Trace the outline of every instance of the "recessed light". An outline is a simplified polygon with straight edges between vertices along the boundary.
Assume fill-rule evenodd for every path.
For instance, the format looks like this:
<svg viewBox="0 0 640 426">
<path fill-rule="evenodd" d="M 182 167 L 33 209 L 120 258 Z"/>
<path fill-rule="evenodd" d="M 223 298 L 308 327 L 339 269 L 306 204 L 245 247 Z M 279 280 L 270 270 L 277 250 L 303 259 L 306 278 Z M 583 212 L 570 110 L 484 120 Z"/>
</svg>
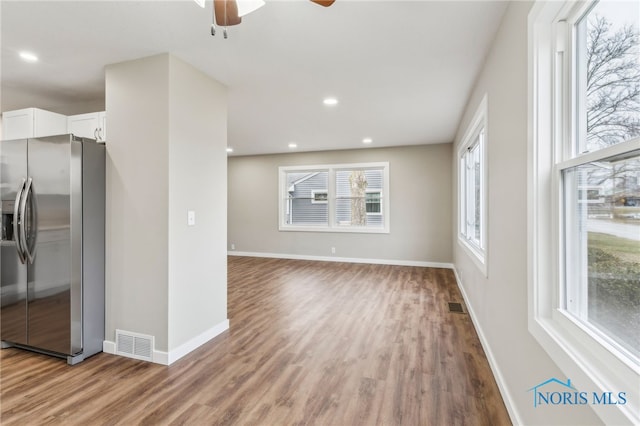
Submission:
<svg viewBox="0 0 640 426">
<path fill-rule="evenodd" d="M 19 55 L 23 60 L 27 62 L 32 63 L 38 62 L 38 57 L 34 54 L 30 52 L 22 51 L 24 52 L 20 52 Z"/>
<path fill-rule="evenodd" d="M 289 148 L 293 149 L 297 148 L 297 144 L 295 143 L 289 143 L 288 146 Z"/>
<path fill-rule="evenodd" d="M 372 139 L 370 138 L 365 138 L 361 141 L 365 144 L 369 144 L 372 143 Z"/>
<path fill-rule="evenodd" d="M 325 98 L 323 101 L 324 104 L 329 106 L 333 106 L 338 104 L 338 100 L 335 98 Z"/>
<path fill-rule="evenodd" d="M 233 152 L 233 148 L 229 147 L 227 149 L 226 147 L 226 151 L 227 153 L 231 153 Z"/>
</svg>

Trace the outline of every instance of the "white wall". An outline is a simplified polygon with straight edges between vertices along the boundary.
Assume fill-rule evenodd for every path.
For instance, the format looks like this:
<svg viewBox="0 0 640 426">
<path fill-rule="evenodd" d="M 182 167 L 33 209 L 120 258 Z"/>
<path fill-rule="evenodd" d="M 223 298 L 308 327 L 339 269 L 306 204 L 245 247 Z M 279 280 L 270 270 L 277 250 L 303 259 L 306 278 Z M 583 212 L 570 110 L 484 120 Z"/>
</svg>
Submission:
<svg viewBox="0 0 640 426">
<path fill-rule="evenodd" d="M 109 141 L 107 145 L 106 194 L 106 341 L 115 341 L 115 328 L 156 336 L 156 348 L 166 351 L 168 347 L 168 259 L 169 145 L 169 58 L 166 54 L 113 65 L 106 67 L 106 105 L 109 116 Z"/>
<path fill-rule="evenodd" d="M 451 176 L 450 172 L 451 154 L 451 144 L 440 144 L 407 147 L 366 149 L 256 156 L 229 157 L 228 246 L 234 243 L 236 251 L 295 255 L 402 261 L 451 263 Z M 278 166 L 374 162 L 388 161 L 390 172 L 390 234 L 335 233 L 317 232 L 291 232 L 278 230 Z M 331 255 L 331 246 L 336 248 L 336 254 Z"/>
<path fill-rule="evenodd" d="M 226 261 L 227 201 L 227 121 L 226 88 L 222 85 L 179 59 L 170 56 L 169 87 L 169 112 L 170 118 L 169 141 L 169 351 L 173 350 L 227 320 L 227 266 Z M 187 210 L 196 211 L 196 226 L 187 226 Z"/>
<path fill-rule="evenodd" d="M 162 358 L 157 362 L 170 363 L 228 327 L 226 308 L 226 126 L 227 116 L 225 87 L 177 58 L 164 54 L 109 66 L 106 70 L 106 102 L 109 125 L 107 173 L 106 341 L 114 341 L 116 329 L 153 335 L 155 339 L 155 350 Z M 196 211 L 196 226 L 187 226 L 187 210 Z"/>
<path fill-rule="evenodd" d="M 488 279 L 483 275 L 457 241 L 457 227 L 454 225 L 454 264 L 466 296 L 466 300 L 505 398 L 514 422 L 525 424 L 552 425 L 585 425 L 602 423 L 589 406 L 533 406 L 533 395 L 526 390 L 551 377 L 564 378 L 563 374 L 529 333 L 527 325 L 527 80 L 527 16 L 532 4 L 527 2 L 511 2 L 472 93 L 459 128 L 454 146 L 455 154 L 465 131 L 484 94 L 488 96 Z M 454 188 L 457 188 L 458 162 L 456 154 L 452 160 Z M 457 200 L 454 196 L 454 212 L 457 212 Z"/>
</svg>

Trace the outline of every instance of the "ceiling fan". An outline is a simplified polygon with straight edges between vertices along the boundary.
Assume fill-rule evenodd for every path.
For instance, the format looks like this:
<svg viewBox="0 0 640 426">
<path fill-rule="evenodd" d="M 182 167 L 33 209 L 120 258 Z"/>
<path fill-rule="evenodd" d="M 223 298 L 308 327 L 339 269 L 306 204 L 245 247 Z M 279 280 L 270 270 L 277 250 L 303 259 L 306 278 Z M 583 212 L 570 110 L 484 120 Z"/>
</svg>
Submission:
<svg viewBox="0 0 640 426">
<path fill-rule="evenodd" d="M 223 27 L 224 38 L 227 38 L 226 27 L 240 24 L 243 16 L 256 10 L 265 4 L 265 0 L 213 0 L 214 20 L 211 27 L 211 36 L 216 34 L 215 25 Z M 336 0 L 309 0 L 312 2 L 325 7 L 331 6 Z"/>
</svg>

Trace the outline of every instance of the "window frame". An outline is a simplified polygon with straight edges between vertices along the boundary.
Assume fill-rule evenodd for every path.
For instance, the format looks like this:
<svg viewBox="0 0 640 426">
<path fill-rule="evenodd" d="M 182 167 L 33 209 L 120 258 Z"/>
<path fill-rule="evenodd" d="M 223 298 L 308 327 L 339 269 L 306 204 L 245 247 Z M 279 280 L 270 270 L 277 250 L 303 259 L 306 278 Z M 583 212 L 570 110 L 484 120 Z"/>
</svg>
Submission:
<svg viewBox="0 0 640 426">
<path fill-rule="evenodd" d="M 487 261 L 488 245 L 487 241 L 488 229 L 488 162 L 487 158 L 488 132 L 488 95 L 485 94 L 481 100 L 477 109 L 465 132 L 457 152 L 458 176 L 458 184 L 457 239 L 459 244 L 470 256 L 473 261 L 485 277 L 488 277 Z M 468 215 L 469 187 L 470 183 L 466 166 L 467 157 L 471 149 L 476 145 L 479 146 L 480 163 L 481 167 L 480 176 L 480 238 L 477 244 L 468 234 L 468 224 L 466 219 Z M 475 192 L 475 187 L 470 189 Z"/>
<path fill-rule="evenodd" d="M 640 367 L 618 348 L 564 309 L 563 282 L 565 271 L 564 202 L 562 170 L 640 148 L 640 140 L 632 140 L 592 152 L 577 154 L 574 150 L 576 136 L 582 124 L 578 117 L 584 110 L 576 94 L 580 83 L 575 76 L 577 43 L 575 25 L 593 5 L 594 1 L 580 2 L 565 1 L 561 2 L 536 2 L 530 12 L 528 20 L 528 181 L 527 186 L 528 208 L 527 226 L 528 242 L 528 330 L 560 368 L 581 390 L 607 392 L 627 391 L 627 404 L 613 406 L 591 405 L 595 412 L 608 424 L 640 423 L 640 403 L 637 393 L 640 380 Z"/>
<path fill-rule="evenodd" d="M 279 180 L 278 225 L 279 231 L 294 232 L 322 232 L 355 233 L 370 233 L 375 234 L 390 233 L 390 192 L 389 179 L 390 171 L 389 162 L 370 162 L 364 163 L 330 164 L 322 165 L 280 166 L 278 170 Z M 372 227 L 350 226 L 338 223 L 336 217 L 336 172 L 346 170 L 383 170 L 383 188 L 379 190 L 372 190 L 381 194 L 386 194 L 384 201 L 381 197 L 381 213 L 371 213 L 375 215 L 383 215 L 384 223 L 382 227 Z M 284 214 L 287 208 L 286 200 L 288 192 L 286 177 L 288 172 L 328 172 L 327 202 L 328 206 L 328 225 L 298 225 L 285 223 Z"/>
</svg>

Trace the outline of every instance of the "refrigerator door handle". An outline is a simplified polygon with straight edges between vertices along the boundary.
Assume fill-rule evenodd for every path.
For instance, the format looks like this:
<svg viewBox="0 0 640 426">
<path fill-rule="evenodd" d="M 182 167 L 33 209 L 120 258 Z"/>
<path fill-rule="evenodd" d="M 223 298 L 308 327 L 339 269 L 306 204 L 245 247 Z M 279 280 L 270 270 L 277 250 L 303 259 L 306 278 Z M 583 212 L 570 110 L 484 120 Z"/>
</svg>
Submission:
<svg viewBox="0 0 640 426">
<path fill-rule="evenodd" d="M 21 244 L 29 263 L 33 264 L 35 254 L 32 250 L 35 245 L 34 243 L 32 248 L 29 245 L 29 241 L 27 240 L 26 229 L 27 226 L 26 209 L 30 194 L 32 197 L 32 184 L 33 180 L 32 178 L 28 178 L 24 192 L 24 195 L 21 201 L 20 212 L 21 225 L 20 234 Z M 35 215 L 34 205 L 32 202 L 31 208 L 31 212 Z M 34 230 L 30 229 L 30 233 L 35 235 Z"/>
<path fill-rule="evenodd" d="M 36 228 L 38 221 L 38 211 L 35 200 L 35 196 L 33 192 L 33 178 L 29 178 L 24 194 L 20 208 L 20 215 L 22 218 L 22 243 L 22 247 L 30 264 L 33 264 L 36 254 L 35 250 L 36 246 L 36 238 L 38 234 Z M 27 203 L 29 203 L 29 214 L 27 218 Z M 29 229 L 29 235 L 27 235 L 27 226 Z"/>
<path fill-rule="evenodd" d="M 18 256 L 22 264 L 25 264 L 26 260 L 23 247 L 21 245 L 21 240 L 20 236 L 22 233 L 21 229 L 22 227 L 22 219 L 19 214 L 20 212 L 20 204 L 22 196 L 26 183 L 26 179 L 23 178 L 21 183 L 17 192 L 14 206 L 13 227 L 13 234 L 16 245 L 16 249 L 18 253 Z"/>
<path fill-rule="evenodd" d="M 36 247 L 38 232 L 38 208 L 32 178 L 29 178 L 29 180 L 26 192 L 26 199 L 29 204 L 30 210 L 28 219 L 29 229 L 29 234 L 25 236 L 25 250 L 28 259 L 31 264 L 34 262 L 36 253 Z"/>
</svg>

